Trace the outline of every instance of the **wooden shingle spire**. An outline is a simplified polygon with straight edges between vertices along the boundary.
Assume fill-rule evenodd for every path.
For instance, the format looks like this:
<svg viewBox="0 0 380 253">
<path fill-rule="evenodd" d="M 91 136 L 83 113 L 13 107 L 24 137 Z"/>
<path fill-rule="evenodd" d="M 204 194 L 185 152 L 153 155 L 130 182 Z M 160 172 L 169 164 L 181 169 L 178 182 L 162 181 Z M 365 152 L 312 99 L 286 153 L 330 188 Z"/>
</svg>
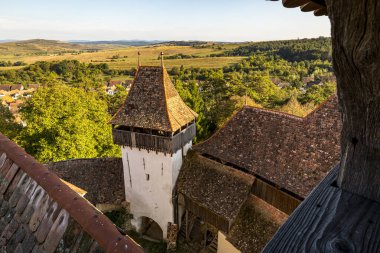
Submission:
<svg viewBox="0 0 380 253">
<path fill-rule="evenodd" d="M 141 128 L 170 132 L 174 132 L 192 122 L 196 119 L 197 114 L 188 107 L 183 101 L 179 95 L 170 79 L 166 69 L 162 66 L 141 66 L 138 69 L 130 91 L 123 105 L 110 121 L 111 124 L 116 125 Z"/>
</svg>

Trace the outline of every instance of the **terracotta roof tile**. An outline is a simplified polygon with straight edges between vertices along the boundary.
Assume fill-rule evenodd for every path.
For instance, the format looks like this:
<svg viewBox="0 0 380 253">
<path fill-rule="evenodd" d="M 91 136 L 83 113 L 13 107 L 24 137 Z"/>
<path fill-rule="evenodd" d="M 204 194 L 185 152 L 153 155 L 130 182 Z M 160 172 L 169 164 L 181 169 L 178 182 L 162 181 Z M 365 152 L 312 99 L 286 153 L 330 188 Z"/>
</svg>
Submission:
<svg viewBox="0 0 380 253">
<path fill-rule="evenodd" d="M 0 91 L 11 91 L 11 85 L 0 85 Z"/>
<path fill-rule="evenodd" d="M 336 97 L 334 96 L 305 118 L 301 118 L 273 111 L 249 107 L 245 107 L 240 111 L 215 134 L 203 143 L 197 145 L 193 148 L 202 154 L 206 154 L 241 168 L 253 174 L 261 177 L 301 197 L 306 197 L 310 192 L 334 165 L 339 162 L 341 121 Z"/>
<path fill-rule="evenodd" d="M 139 68 L 128 95 L 123 105 L 110 121 L 110 124 L 158 130 L 170 132 L 174 132 L 182 127 L 195 120 L 197 114 L 190 109 L 183 101 L 180 97 L 170 79 L 165 68 L 159 67 L 149 67 L 145 66 Z"/>
<path fill-rule="evenodd" d="M 24 248 L 24 252 L 54 252 L 58 247 L 65 252 L 74 252 L 80 247 L 84 253 L 93 250 L 111 252 L 144 252 L 141 247 L 128 237 L 121 235 L 113 223 L 87 201 L 72 190 L 53 173 L 49 171 L 41 164 L 5 136 L 0 133 L 0 246 L 8 252 L 18 252 Z M 72 230 L 73 226 L 77 228 Z"/>
</svg>

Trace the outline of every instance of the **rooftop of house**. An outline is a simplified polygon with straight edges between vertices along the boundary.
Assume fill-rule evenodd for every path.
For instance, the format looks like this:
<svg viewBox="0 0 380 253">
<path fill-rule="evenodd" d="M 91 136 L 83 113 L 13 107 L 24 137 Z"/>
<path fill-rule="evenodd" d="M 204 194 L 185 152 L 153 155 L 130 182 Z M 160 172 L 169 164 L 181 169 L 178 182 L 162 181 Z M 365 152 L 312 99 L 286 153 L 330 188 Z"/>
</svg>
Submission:
<svg viewBox="0 0 380 253">
<path fill-rule="evenodd" d="M 170 132 L 174 132 L 192 122 L 196 119 L 197 114 L 188 107 L 183 101 L 179 95 L 169 77 L 168 73 L 164 67 L 148 66 L 141 66 L 138 69 L 130 90 L 126 99 L 122 106 L 114 116 L 110 122 L 111 124 L 131 127 L 135 127 Z"/>
<path fill-rule="evenodd" d="M 40 84 L 29 84 L 28 87 L 30 89 L 38 89 L 40 86 Z"/>
<path fill-rule="evenodd" d="M 142 248 L 127 236 L 123 236 L 112 222 L 87 201 L 79 195 L 63 182 L 53 173 L 49 171 L 21 148 L 0 133 L 0 244 L 1 248 L 7 252 L 54 252 L 58 249 L 67 252 L 144 252 Z"/>
<path fill-rule="evenodd" d="M 247 172 L 271 182 L 277 186 L 302 198 L 306 197 L 310 192 L 324 177 L 331 168 L 339 161 L 341 120 L 336 97 L 335 95 L 305 118 L 301 118 L 286 114 L 268 110 L 246 106 L 235 115 L 215 134 L 206 141 L 195 146 L 195 151 Z"/>
<path fill-rule="evenodd" d="M 0 91 L 11 91 L 11 85 L 0 85 Z"/>
</svg>

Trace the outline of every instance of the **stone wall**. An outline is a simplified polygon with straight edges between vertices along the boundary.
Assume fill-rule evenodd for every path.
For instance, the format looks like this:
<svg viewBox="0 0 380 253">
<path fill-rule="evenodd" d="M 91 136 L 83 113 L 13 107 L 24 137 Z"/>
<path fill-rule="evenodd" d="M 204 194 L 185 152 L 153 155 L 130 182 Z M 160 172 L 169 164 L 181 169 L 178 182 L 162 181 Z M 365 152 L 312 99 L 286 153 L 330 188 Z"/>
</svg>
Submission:
<svg viewBox="0 0 380 253">
<path fill-rule="evenodd" d="M 119 205 L 125 201 L 125 194 L 123 176 L 123 166 L 121 158 L 95 158 L 93 159 L 75 159 L 51 163 L 47 164 L 49 170 L 54 171 L 59 177 L 68 182 L 87 191 L 85 198 L 95 205 L 100 204 L 106 204 Z"/>
</svg>

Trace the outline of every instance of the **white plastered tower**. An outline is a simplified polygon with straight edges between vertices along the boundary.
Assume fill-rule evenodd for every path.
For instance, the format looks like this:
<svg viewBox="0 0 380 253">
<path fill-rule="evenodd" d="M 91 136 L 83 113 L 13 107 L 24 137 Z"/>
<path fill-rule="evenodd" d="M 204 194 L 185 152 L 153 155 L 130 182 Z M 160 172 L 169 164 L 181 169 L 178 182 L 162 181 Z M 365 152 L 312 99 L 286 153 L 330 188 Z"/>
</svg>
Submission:
<svg viewBox="0 0 380 253">
<path fill-rule="evenodd" d="M 126 199 L 130 204 L 130 210 L 133 217 L 132 223 L 139 232 L 141 228 L 142 219 L 146 217 L 155 221 L 162 230 L 164 239 L 166 239 L 168 223 L 174 221 L 173 191 L 184 157 L 191 146 L 195 133 L 195 121 L 197 114 L 187 107 L 178 94 L 167 73 L 165 67 L 139 67 L 129 93 L 123 105 L 111 120 L 114 142 L 121 146 L 123 163 Z"/>
</svg>

